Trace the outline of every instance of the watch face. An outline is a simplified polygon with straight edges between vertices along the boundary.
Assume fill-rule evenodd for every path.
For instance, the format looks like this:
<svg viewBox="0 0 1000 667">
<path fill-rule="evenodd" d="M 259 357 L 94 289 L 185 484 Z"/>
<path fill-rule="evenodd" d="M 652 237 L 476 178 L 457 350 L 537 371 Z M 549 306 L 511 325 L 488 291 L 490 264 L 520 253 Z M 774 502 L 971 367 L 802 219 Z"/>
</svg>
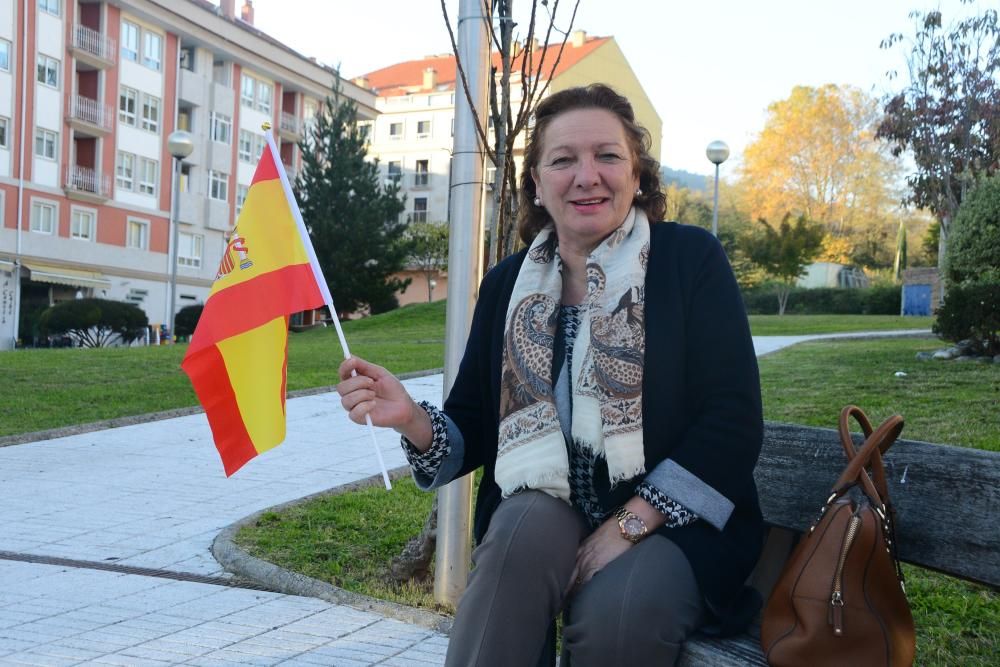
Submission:
<svg viewBox="0 0 1000 667">
<path fill-rule="evenodd" d="M 643 535 L 645 527 L 642 521 L 636 517 L 629 517 L 624 522 L 623 528 L 627 535 L 634 537 L 638 537 Z"/>
</svg>

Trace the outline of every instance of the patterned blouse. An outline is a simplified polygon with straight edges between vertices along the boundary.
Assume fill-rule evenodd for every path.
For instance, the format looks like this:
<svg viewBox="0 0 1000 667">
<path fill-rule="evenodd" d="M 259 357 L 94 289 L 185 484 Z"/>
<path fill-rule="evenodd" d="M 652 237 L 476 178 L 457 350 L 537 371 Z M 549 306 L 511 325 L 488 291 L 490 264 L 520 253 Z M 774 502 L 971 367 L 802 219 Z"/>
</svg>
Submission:
<svg viewBox="0 0 1000 667">
<path fill-rule="evenodd" d="M 595 528 L 605 521 L 612 513 L 601 506 L 594 491 L 594 476 L 597 453 L 588 452 L 576 439 L 568 438 L 570 500 L 572 505 L 580 511 L 591 527 Z M 433 433 L 431 447 L 422 454 L 406 438 L 402 437 L 402 445 L 410 465 L 420 473 L 433 478 L 450 451 L 446 418 L 440 409 L 422 400 L 419 405 L 428 413 L 431 420 Z M 698 519 L 697 515 L 673 500 L 662 490 L 642 480 L 636 487 L 636 494 L 666 516 L 666 527 L 677 527 L 689 524 Z M 559 328 L 565 345 L 565 369 L 571 369 L 573 347 L 579 330 L 581 318 L 581 306 L 564 306 L 560 308 Z"/>
</svg>

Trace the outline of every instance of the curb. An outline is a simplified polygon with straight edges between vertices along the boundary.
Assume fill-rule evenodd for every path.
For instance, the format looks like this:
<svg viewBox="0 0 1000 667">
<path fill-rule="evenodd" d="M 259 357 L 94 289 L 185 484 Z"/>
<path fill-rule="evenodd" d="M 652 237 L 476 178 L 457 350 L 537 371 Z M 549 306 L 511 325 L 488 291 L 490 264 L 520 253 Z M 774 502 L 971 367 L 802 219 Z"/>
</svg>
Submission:
<svg viewBox="0 0 1000 667">
<path fill-rule="evenodd" d="M 383 484 L 381 474 L 376 475 L 261 510 L 241 519 L 222 530 L 213 541 L 211 548 L 212 554 L 225 570 L 241 578 L 246 579 L 279 593 L 316 598 L 420 626 L 447 635 L 453 623 L 452 618 L 432 611 L 410 607 L 348 591 L 329 583 L 287 570 L 274 564 L 251 555 L 235 544 L 234 538 L 241 528 L 255 522 L 266 512 L 281 511 L 318 498 L 336 495 Z M 390 479 L 394 481 L 411 475 L 409 466 L 403 466 L 389 471 Z"/>
<path fill-rule="evenodd" d="M 0 437 L 0 448 L 59 438 L 156 421 L 188 416 L 204 412 L 199 405 L 163 411 L 115 418 L 82 424 Z M 331 392 L 335 391 L 336 385 L 329 385 L 286 392 L 289 399 Z M 439 368 L 400 374 L 396 377 L 401 380 L 413 379 L 443 373 L 443 368 Z"/>
</svg>

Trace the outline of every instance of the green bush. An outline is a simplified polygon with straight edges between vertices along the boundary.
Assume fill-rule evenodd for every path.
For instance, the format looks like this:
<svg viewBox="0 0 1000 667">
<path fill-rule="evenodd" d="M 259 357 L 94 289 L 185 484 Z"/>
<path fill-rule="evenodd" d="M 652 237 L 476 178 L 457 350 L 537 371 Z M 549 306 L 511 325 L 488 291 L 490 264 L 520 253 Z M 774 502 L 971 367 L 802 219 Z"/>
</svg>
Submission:
<svg viewBox="0 0 1000 667">
<path fill-rule="evenodd" d="M 972 341 L 974 351 L 982 354 L 995 355 L 1000 354 L 1000 281 L 983 283 L 952 285 L 947 291 L 944 303 L 936 312 L 936 319 L 933 330 L 945 339 L 953 341 L 968 340 Z"/>
<path fill-rule="evenodd" d="M 204 306 L 200 304 L 182 307 L 177 313 L 175 317 L 175 327 L 177 336 L 192 336 L 202 313 Z"/>
<path fill-rule="evenodd" d="M 66 335 L 84 347 L 101 347 L 109 345 L 119 340 L 124 343 L 130 343 L 143 335 L 148 324 L 147 316 L 142 310 L 133 304 L 97 298 L 71 300 L 56 304 L 43 312 L 39 320 L 40 333 L 44 336 L 59 335 Z"/>
<path fill-rule="evenodd" d="M 970 283 L 1000 283 L 1000 176 L 995 176 L 984 180 L 966 196 L 953 222 L 948 239 L 945 261 L 945 270 L 949 286 Z"/>
<path fill-rule="evenodd" d="M 879 314 L 898 315 L 900 311 L 901 290 L 899 286 L 880 286 L 867 288 L 793 288 L 789 296 L 786 312 L 796 314 Z M 765 285 L 761 287 L 744 290 L 743 295 L 745 305 L 749 314 L 778 314 L 778 301 L 774 286 Z"/>
</svg>

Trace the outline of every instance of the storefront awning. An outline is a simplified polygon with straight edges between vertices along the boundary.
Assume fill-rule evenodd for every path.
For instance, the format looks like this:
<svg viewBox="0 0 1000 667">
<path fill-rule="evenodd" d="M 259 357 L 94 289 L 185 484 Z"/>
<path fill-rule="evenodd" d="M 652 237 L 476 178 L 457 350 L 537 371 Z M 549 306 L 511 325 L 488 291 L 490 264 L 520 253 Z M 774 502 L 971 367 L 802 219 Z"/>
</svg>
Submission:
<svg viewBox="0 0 1000 667">
<path fill-rule="evenodd" d="M 107 289 L 111 288 L 111 282 L 100 273 L 38 264 L 25 264 L 30 273 L 30 279 L 33 281 L 53 284 L 100 289 Z"/>
</svg>

